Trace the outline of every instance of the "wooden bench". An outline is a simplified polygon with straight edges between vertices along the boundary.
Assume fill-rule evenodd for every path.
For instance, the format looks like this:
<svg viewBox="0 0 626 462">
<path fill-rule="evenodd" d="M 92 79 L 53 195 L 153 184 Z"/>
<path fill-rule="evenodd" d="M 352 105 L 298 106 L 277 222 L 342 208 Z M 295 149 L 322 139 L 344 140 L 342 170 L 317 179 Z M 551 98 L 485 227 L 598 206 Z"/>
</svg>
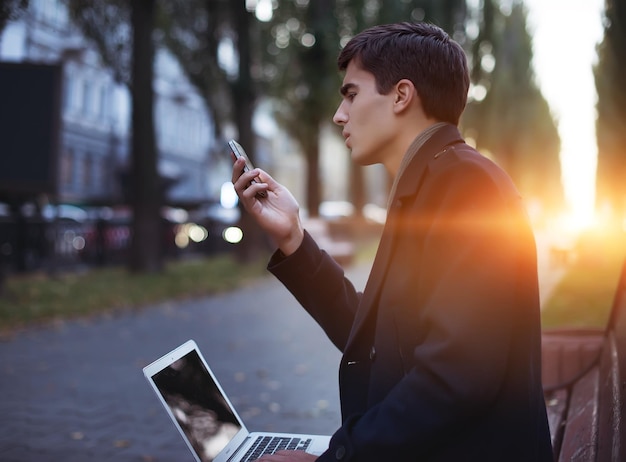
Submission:
<svg viewBox="0 0 626 462">
<path fill-rule="evenodd" d="M 543 374 L 544 390 L 555 457 L 555 461 L 574 461 L 621 462 L 626 460 L 626 261 L 621 274 L 606 330 L 566 330 L 544 331 L 543 336 Z"/>
</svg>

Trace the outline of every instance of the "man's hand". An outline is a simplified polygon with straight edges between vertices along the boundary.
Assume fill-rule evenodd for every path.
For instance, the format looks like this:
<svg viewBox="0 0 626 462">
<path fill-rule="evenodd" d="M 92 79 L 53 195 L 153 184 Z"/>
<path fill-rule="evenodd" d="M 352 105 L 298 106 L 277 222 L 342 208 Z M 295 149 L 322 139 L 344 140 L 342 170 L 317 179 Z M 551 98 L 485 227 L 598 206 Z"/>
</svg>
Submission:
<svg viewBox="0 0 626 462">
<path fill-rule="evenodd" d="M 304 234 L 299 215 L 299 204 L 288 190 L 273 179 L 269 174 L 257 168 L 247 172 L 242 172 L 245 163 L 243 159 L 239 159 L 233 164 L 232 179 L 235 190 L 244 207 L 247 211 L 273 240 L 285 255 L 291 255 L 301 244 Z M 260 192 L 266 192 L 265 197 L 260 196 Z M 253 181 L 256 177 L 257 181 Z"/>
<path fill-rule="evenodd" d="M 257 461 L 264 462 L 311 462 L 317 460 L 317 456 L 307 453 L 303 451 L 289 451 L 285 450 L 283 451 L 279 451 L 272 455 L 267 455 L 262 457 Z"/>
</svg>

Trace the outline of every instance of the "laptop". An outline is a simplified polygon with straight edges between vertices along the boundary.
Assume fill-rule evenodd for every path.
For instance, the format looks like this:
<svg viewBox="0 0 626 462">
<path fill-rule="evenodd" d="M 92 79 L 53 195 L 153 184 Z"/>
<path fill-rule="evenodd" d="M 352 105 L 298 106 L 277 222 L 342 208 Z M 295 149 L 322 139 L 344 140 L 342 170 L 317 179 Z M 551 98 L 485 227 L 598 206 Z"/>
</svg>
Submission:
<svg viewBox="0 0 626 462">
<path fill-rule="evenodd" d="M 180 346 L 147 366 L 143 370 L 145 376 L 176 426 L 197 462 L 236 462 L 253 461 L 265 454 L 270 454 L 283 449 L 303 450 L 312 454 L 319 455 L 329 448 L 330 436 L 277 433 L 252 433 L 248 431 L 200 352 L 195 341 L 189 340 Z"/>
</svg>

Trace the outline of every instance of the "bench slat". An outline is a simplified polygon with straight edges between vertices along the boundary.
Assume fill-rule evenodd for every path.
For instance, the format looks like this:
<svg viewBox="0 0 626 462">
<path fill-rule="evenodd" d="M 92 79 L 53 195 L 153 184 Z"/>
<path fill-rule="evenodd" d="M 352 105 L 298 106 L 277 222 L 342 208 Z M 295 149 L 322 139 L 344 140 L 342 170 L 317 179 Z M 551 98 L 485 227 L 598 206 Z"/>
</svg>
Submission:
<svg viewBox="0 0 626 462">
<path fill-rule="evenodd" d="M 565 389 L 561 389 L 552 393 L 546 400 L 546 406 L 553 450 L 556 459 L 560 451 L 563 437 L 567 405 L 569 396 Z"/>
<path fill-rule="evenodd" d="M 604 338 L 602 330 L 560 330 L 543 332 L 542 341 L 542 379 L 544 388 L 549 388 L 566 382 L 576 377 L 592 363 L 598 355 Z"/>
<path fill-rule="evenodd" d="M 624 416 L 624 409 L 623 394 L 626 389 L 626 376 L 620 381 L 618 354 L 615 335 L 610 335 L 607 340 L 600 365 L 600 384 L 599 411 L 598 415 L 599 425 L 598 460 L 624 460 L 622 456 L 625 448 L 621 448 L 620 434 L 623 439 L 623 429 L 625 424 L 622 420 Z"/>
<path fill-rule="evenodd" d="M 595 461 L 597 453 L 598 425 L 599 369 L 596 365 L 591 371 L 578 381 L 573 388 L 569 408 L 567 413 L 566 424 L 560 454 L 559 461 L 566 462 L 576 461 L 580 462 Z"/>
</svg>

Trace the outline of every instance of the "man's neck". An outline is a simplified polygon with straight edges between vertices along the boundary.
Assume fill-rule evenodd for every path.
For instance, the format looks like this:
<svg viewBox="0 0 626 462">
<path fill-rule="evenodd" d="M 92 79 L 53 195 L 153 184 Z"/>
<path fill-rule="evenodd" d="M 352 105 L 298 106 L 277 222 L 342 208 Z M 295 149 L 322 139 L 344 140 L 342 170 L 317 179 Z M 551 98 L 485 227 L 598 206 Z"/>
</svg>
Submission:
<svg viewBox="0 0 626 462">
<path fill-rule="evenodd" d="M 398 174 L 402 163 L 409 149 L 414 142 L 424 134 L 428 134 L 433 126 L 437 125 L 441 122 L 433 119 L 423 119 L 423 123 L 417 125 L 413 125 L 410 129 L 403 130 L 403 135 L 399 140 L 397 149 L 394 156 L 384 163 L 385 168 L 392 178 L 395 178 Z"/>
</svg>

